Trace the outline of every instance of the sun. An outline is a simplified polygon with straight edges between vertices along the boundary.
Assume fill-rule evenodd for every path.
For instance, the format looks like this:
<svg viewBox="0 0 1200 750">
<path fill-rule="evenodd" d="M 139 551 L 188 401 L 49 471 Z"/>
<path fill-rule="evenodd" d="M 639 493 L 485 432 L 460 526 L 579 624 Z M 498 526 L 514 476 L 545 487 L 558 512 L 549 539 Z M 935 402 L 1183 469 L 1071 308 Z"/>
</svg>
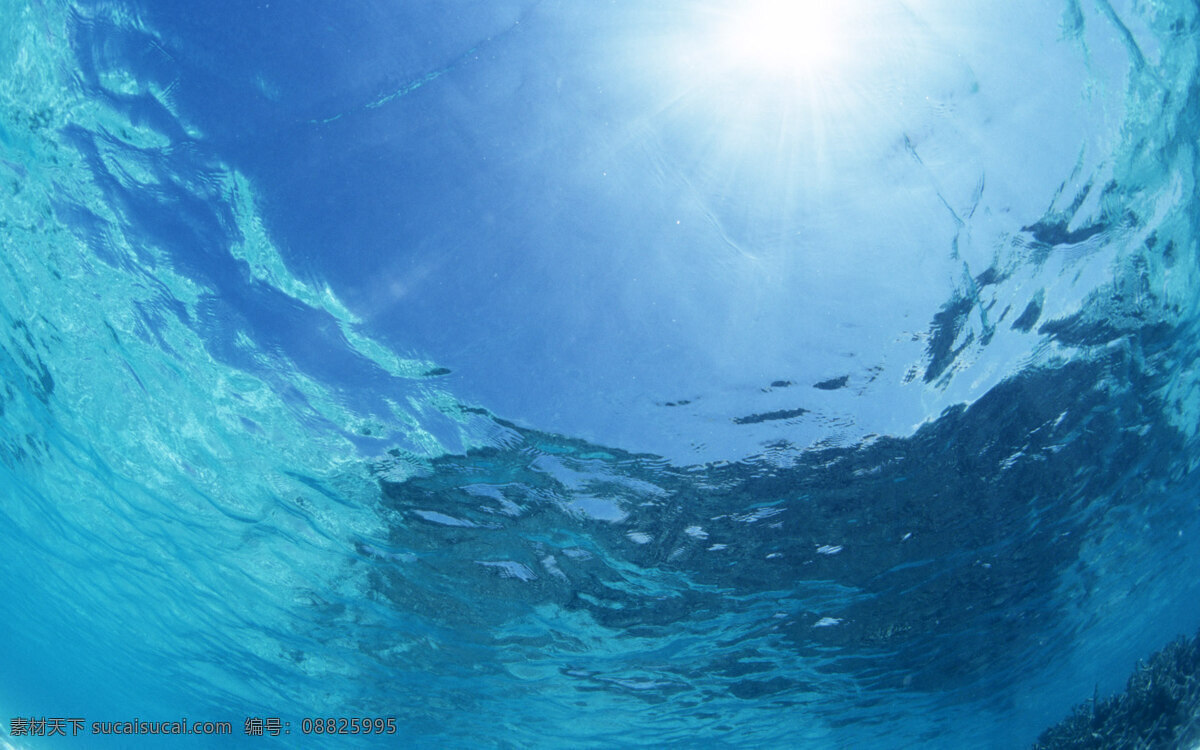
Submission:
<svg viewBox="0 0 1200 750">
<path fill-rule="evenodd" d="M 619 81 L 637 96 L 637 112 L 628 132 L 628 143 L 643 143 L 659 169 L 678 174 L 682 185 L 717 214 L 745 205 L 746 227 L 763 228 L 762 215 L 771 211 L 789 221 L 838 194 L 875 180 L 881 164 L 889 164 L 908 133 L 928 131 L 937 103 L 958 92 L 972 75 L 950 45 L 943 43 L 941 27 L 924 0 L 667 0 L 653 11 L 639 10 L 617 27 L 623 32 L 609 38 L 605 52 L 617 66 L 608 80 Z"/>
<path fill-rule="evenodd" d="M 714 171 L 727 167 L 753 171 L 765 178 L 776 172 L 813 181 L 843 151 L 863 142 L 863 136 L 887 119 L 877 110 L 887 107 L 893 75 L 903 66 L 896 64 L 896 47 L 908 28 L 895 0 L 686 0 L 679 15 L 688 18 L 647 48 L 657 50 L 659 63 L 646 67 L 661 72 L 665 91 L 662 122 L 672 124 L 674 141 L 695 144 L 694 158 Z"/>
<path fill-rule="evenodd" d="M 805 79 L 823 75 L 835 75 L 839 67 L 853 61 L 855 32 L 863 26 L 862 8 L 854 1 L 824 2 L 817 0 L 750 0 L 726 16 L 726 21 L 714 29 L 716 63 L 729 70 L 755 77 L 787 77 Z"/>
<path fill-rule="evenodd" d="M 777 162 L 779 148 L 832 155 L 839 139 L 853 148 L 895 129 L 897 114 L 917 99 L 928 59 L 917 52 L 918 40 L 927 36 L 909 0 L 680 0 L 671 23 L 658 26 L 663 30 L 658 39 L 648 39 L 638 57 L 659 81 L 662 109 L 674 123 L 688 119 L 700 130 L 709 129 L 731 153 L 763 150 L 763 157 Z"/>
</svg>

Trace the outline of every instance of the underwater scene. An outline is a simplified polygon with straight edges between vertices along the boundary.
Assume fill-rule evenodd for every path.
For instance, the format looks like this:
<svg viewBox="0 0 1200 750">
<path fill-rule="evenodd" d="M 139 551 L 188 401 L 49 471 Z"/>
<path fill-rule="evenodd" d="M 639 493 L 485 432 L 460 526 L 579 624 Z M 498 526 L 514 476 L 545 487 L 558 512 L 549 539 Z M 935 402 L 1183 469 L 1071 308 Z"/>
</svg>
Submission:
<svg viewBox="0 0 1200 750">
<path fill-rule="evenodd" d="M 335 4 L 308 0 L 4 0 L 0 23 L 0 748 L 1200 748 L 1200 9 L 1193 0 L 843 0 L 605 0 L 421 0 Z"/>
</svg>

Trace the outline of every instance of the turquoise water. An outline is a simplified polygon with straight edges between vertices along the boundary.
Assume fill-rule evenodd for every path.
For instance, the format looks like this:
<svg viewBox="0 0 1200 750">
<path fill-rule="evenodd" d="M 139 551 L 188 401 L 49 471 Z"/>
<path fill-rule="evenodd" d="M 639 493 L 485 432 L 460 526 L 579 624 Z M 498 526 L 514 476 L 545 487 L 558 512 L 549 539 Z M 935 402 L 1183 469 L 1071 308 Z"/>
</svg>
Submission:
<svg viewBox="0 0 1200 750">
<path fill-rule="evenodd" d="M 722 60 L 704 41 L 735 12 L 712 2 L 592 9 L 555 4 L 376 6 L 335 14 L 306 3 L 238 9 L 51 0 L 3 5 L 0 33 L 0 372 L 0 720 L 83 717 L 86 737 L 6 736 L 11 748 L 106 747 L 1018 747 L 1079 702 L 1120 687 L 1137 660 L 1200 623 L 1196 338 L 1199 310 L 1195 139 L 1200 127 L 1197 8 L 1187 3 L 1018 4 L 1006 12 L 888 3 L 829 27 L 855 43 L 770 75 Z M 229 737 L 95 737 L 92 721 L 229 721 Z M 390 717 L 396 734 L 297 738 L 309 717 Z M 290 736 L 246 736 L 247 718 L 288 721 Z"/>
</svg>

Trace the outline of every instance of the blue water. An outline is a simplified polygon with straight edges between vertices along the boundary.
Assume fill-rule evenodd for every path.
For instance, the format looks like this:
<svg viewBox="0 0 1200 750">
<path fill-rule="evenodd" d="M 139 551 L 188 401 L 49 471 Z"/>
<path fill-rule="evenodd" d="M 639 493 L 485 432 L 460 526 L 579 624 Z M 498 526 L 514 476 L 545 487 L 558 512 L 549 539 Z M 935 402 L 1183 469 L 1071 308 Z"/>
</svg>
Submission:
<svg viewBox="0 0 1200 750">
<path fill-rule="evenodd" d="M 1192 2 L 1017 2 L 994 8 L 889 0 L 824 6 L 714 0 L 367 3 L 12 0 L 0 7 L 0 582 L 0 747 L 1024 747 L 1081 701 L 1118 689 L 1139 659 L 1200 625 L 1200 378 L 1195 363 L 1200 307 L 1196 137 L 1200 132 L 1200 13 Z M 92 721 L 229 721 L 226 737 L 95 737 Z M 308 717 L 390 717 L 396 734 L 298 738 Z M 84 718 L 83 738 L 14 733 L 15 719 Z M 292 735 L 246 736 L 247 718 L 280 719 Z"/>
</svg>

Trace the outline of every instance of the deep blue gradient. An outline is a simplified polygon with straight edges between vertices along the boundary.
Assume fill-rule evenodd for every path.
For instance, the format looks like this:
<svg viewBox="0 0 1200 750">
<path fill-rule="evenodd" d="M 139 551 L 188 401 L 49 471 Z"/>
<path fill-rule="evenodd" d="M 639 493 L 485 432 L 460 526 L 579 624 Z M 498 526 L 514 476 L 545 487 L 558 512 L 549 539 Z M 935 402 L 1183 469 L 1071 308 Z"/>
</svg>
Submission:
<svg viewBox="0 0 1200 750">
<path fill-rule="evenodd" d="M 0 747 L 1022 747 L 1081 700 L 1118 688 L 1137 660 L 1200 623 L 1197 343 L 1200 215 L 1196 200 L 1200 18 L 1192 2 L 1029 2 L 982 10 L 948 2 L 855 1 L 778 21 L 811 56 L 785 64 L 727 40 L 764 1 L 359 3 L 43 0 L 0 10 L 0 421 L 0 724 L 17 717 L 231 721 L 232 738 L 0 736 Z M 304 717 L 394 717 L 399 736 L 297 737 Z M 246 737 L 247 717 L 281 717 L 292 737 Z"/>
</svg>

